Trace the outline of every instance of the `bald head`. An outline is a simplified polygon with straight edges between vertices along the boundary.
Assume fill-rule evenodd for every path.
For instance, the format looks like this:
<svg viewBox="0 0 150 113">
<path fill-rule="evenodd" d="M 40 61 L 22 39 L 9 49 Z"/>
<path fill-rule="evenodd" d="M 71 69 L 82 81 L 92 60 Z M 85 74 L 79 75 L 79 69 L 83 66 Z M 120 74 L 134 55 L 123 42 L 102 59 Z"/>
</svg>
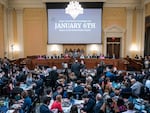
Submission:
<svg viewBox="0 0 150 113">
<path fill-rule="evenodd" d="M 55 66 L 52 67 L 53 70 L 57 70 L 57 67 Z"/>
<path fill-rule="evenodd" d="M 97 101 L 102 99 L 102 96 L 99 92 L 96 96 L 96 99 Z"/>
<path fill-rule="evenodd" d="M 133 78 L 132 80 L 131 78 L 131 84 L 134 84 L 136 81 L 137 80 Z"/>
</svg>

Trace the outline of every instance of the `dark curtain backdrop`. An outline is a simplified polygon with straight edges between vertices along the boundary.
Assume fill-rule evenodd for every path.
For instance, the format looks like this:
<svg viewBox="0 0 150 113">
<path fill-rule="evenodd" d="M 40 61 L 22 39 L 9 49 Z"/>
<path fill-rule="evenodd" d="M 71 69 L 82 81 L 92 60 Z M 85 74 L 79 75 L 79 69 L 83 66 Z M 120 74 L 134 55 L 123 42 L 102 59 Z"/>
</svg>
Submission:
<svg viewBox="0 0 150 113">
<path fill-rule="evenodd" d="M 150 55 L 150 16 L 148 16 L 147 18 L 146 16 L 145 27 L 146 25 L 145 30 L 145 40 L 144 47 L 145 45 L 144 50 L 144 54 L 145 56 Z"/>
</svg>

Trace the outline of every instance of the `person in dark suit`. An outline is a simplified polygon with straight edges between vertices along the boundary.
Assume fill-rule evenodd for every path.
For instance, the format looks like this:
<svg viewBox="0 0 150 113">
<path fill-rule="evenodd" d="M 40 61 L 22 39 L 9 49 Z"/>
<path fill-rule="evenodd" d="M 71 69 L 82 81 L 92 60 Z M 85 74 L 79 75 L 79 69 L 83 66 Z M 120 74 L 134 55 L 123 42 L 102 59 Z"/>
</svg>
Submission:
<svg viewBox="0 0 150 113">
<path fill-rule="evenodd" d="M 12 98 L 16 100 L 22 99 L 21 98 L 21 94 L 23 91 L 22 87 L 21 89 L 20 86 L 20 82 L 17 82 L 16 85 L 17 86 L 13 88 L 11 92 Z"/>
<path fill-rule="evenodd" d="M 50 72 L 48 77 L 46 78 L 50 79 L 49 84 L 50 82 L 50 87 L 51 85 L 53 92 L 55 89 L 54 90 L 56 83 L 56 82 L 58 78 L 58 76 L 57 67 L 55 66 L 54 65 L 51 72 Z"/>
<path fill-rule="evenodd" d="M 74 72 L 77 77 L 81 76 L 80 75 L 80 67 L 81 69 L 80 65 L 81 66 L 79 62 L 77 61 L 79 60 L 75 60 L 75 61 L 71 66 L 71 72 Z"/>
<path fill-rule="evenodd" d="M 86 94 L 83 94 L 82 98 L 84 101 L 84 105 L 82 109 L 84 111 L 87 113 L 93 113 L 93 109 L 95 105 L 95 101 L 93 99 L 89 98 L 90 97 Z"/>
<path fill-rule="evenodd" d="M 24 102 L 22 106 L 22 109 L 25 110 L 26 109 L 30 109 L 32 103 L 31 99 L 28 95 L 28 92 L 27 91 L 23 91 L 21 94 L 22 98 L 23 96 Z"/>
<path fill-rule="evenodd" d="M 58 86 L 57 89 L 53 94 L 53 99 L 56 100 L 56 96 L 59 95 L 63 95 L 61 96 L 65 95 L 63 93 L 63 87 L 62 86 Z"/>
<path fill-rule="evenodd" d="M 97 76 L 102 74 L 104 72 L 105 66 L 105 64 L 102 60 L 97 67 L 96 72 L 97 70 Z"/>
<path fill-rule="evenodd" d="M 77 80 L 77 86 L 75 88 L 74 86 L 73 93 L 76 97 L 77 100 L 77 95 L 81 97 L 80 95 L 84 93 L 84 89 L 81 85 L 80 86 L 81 82 L 80 80 Z"/>
<path fill-rule="evenodd" d="M 32 102 L 31 98 L 28 96 L 28 92 L 27 91 L 23 91 L 21 94 L 21 95 L 24 100 L 23 104 L 20 110 L 19 109 L 19 113 L 30 112 L 30 109 Z"/>
<path fill-rule="evenodd" d="M 46 95 L 43 99 L 43 103 L 40 107 L 40 113 L 53 113 L 48 107 L 48 106 L 50 102 L 48 97 Z"/>
<path fill-rule="evenodd" d="M 93 113 L 100 113 L 100 109 L 103 104 L 103 100 L 102 95 L 98 93 L 96 96 L 96 103 L 93 110 Z"/>
<path fill-rule="evenodd" d="M 42 94 L 44 89 L 43 88 L 43 79 L 40 78 L 40 76 L 37 76 L 35 82 L 36 86 L 35 84 L 35 94 L 39 96 L 40 95 Z"/>
<path fill-rule="evenodd" d="M 103 73 L 104 73 L 105 65 L 103 61 L 102 61 L 97 65 L 96 72 L 97 72 L 95 77 L 95 81 L 98 82 L 98 81 Z"/>
</svg>

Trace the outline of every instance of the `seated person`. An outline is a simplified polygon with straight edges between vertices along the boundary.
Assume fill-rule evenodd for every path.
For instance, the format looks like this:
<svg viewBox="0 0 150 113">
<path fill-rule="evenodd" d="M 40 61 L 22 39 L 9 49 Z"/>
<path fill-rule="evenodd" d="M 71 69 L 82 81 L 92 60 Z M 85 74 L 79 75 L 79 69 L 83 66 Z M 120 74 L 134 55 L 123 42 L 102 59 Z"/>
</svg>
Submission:
<svg viewBox="0 0 150 113">
<path fill-rule="evenodd" d="M 135 59 L 139 59 L 139 57 L 136 53 Z"/>
<path fill-rule="evenodd" d="M 23 91 L 22 87 L 21 89 L 20 86 L 20 82 L 17 82 L 16 85 L 17 86 L 13 88 L 11 94 L 12 94 L 12 98 L 16 100 L 22 99 L 21 98 L 21 94 Z"/>
<path fill-rule="evenodd" d="M 111 81 L 113 81 L 115 77 L 115 73 L 114 75 L 110 70 L 109 67 L 106 67 L 106 75 L 105 73 L 106 77 L 109 77 Z"/>
<path fill-rule="evenodd" d="M 82 98 L 84 101 L 84 105 L 82 109 L 84 112 L 89 113 L 93 113 L 93 109 L 95 105 L 95 101 L 93 99 L 89 98 L 90 97 L 86 94 L 83 94 Z"/>
<path fill-rule="evenodd" d="M 124 84 L 125 88 L 122 88 L 121 91 L 120 95 L 124 98 L 128 98 L 127 99 L 131 96 L 132 96 L 132 88 L 131 90 L 130 85 L 126 80 Z"/>
<path fill-rule="evenodd" d="M 78 96 L 84 93 L 84 89 L 81 85 L 81 81 L 79 80 L 77 80 L 77 86 L 73 88 L 73 93 L 76 97 L 78 94 Z"/>
<path fill-rule="evenodd" d="M 63 98 L 66 98 L 67 96 L 67 95 L 66 91 L 64 91 L 62 86 L 58 86 L 57 89 L 53 94 L 53 99 L 56 100 L 56 96 L 58 95 L 62 95 Z"/>
<path fill-rule="evenodd" d="M 96 103 L 93 110 L 93 113 L 99 113 L 100 111 L 100 109 L 103 104 L 103 99 L 102 95 L 98 93 L 96 96 Z"/>
<path fill-rule="evenodd" d="M 117 107 L 118 105 L 119 112 L 123 112 L 127 110 L 127 108 L 125 104 L 123 99 L 122 98 L 118 98 L 117 103 Z"/>
<path fill-rule="evenodd" d="M 32 73 L 29 73 L 27 76 L 26 81 L 26 83 L 29 87 L 33 82 Z"/>
<path fill-rule="evenodd" d="M 74 72 L 73 72 L 69 74 L 69 78 L 71 81 L 75 81 L 77 78 L 77 77 Z"/>
<path fill-rule="evenodd" d="M 78 113 L 78 109 L 77 105 L 73 105 L 71 108 L 70 113 Z"/>
<path fill-rule="evenodd" d="M 95 95 L 96 96 L 94 92 L 92 91 L 93 89 L 91 85 L 86 85 L 85 89 L 84 90 L 85 92 L 88 96 L 88 98 L 92 99 L 95 103 L 96 101 Z"/>
<path fill-rule="evenodd" d="M 21 95 L 24 100 L 23 104 L 21 108 L 20 113 L 24 113 L 25 111 L 29 112 L 32 102 L 30 97 L 28 96 L 28 92 L 27 91 L 23 91 L 21 94 Z"/>
<path fill-rule="evenodd" d="M 127 111 L 121 113 L 136 113 L 136 111 L 134 109 L 134 104 L 133 103 L 129 103 L 127 107 Z"/>
<path fill-rule="evenodd" d="M 80 59 L 84 59 L 85 58 L 84 54 L 81 54 L 80 57 Z"/>
<path fill-rule="evenodd" d="M 57 109 L 59 113 L 63 113 L 62 105 L 61 104 L 62 100 L 62 96 L 61 95 L 57 95 L 56 98 L 56 99 L 52 104 L 51 109 L 50 107 L 51 110 L 56 109 Z"/>
<path fill-rule="evenodd" d="M 108 99 L 104 100 L 105 101 L 100 109 L 100 113 L 120 113 L 116 103 L 116 101 L 111 98 L 106 98 Z"/>
<path fill-rule="evenodd" d="M 53 113 L 48 107 L 48 106 L 50 102 L 49 98 L 46 96 L 43 98 L 43 102 L 41 106 L 40 107 L 40 113 Z"/>
<path fill-rule="evenodd" d="M 101 59 L 105 59 L 105 58 L 104 54 L 100 54 L 99 58 Z"/>
</svg>

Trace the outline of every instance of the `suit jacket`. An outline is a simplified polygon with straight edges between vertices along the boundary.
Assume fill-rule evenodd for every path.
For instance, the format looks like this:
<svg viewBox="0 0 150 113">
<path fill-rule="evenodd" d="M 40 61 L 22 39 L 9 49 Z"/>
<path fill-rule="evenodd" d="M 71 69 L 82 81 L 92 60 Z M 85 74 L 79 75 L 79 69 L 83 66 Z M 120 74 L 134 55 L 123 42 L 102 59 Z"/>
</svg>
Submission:
<svg viewBox="0 0 150 113">
<path fill-rule="evenodd" d="M 28 95 L 24 100 L 24 102 L 22 108 L 24 111 L 26 109 L 30 109 L 32 102 L 30 97 Z"/>
<path fill-rule="evenodd" d="M 100 66 L 96 68 L 98 78 L 99 76 L 100 78 L 100 76 L 104 71 L 104 66 Z"/>
<path fill-rule="evenodd" d="M 40 113 L 53 113 L 48 107 L 47 105 L 43 104 L 40 106 Z"/>
<path fill-rule="evenodd" d="M 93 113 L 93 109 L 95 105 L 95 101 L 94 100 L 90 98 L 88 102 L 84 104 L 84 107 L 82 108 L 85 112 L 89 113 Z"/>
<path fill-rule="evenodd" d="M 82 86 L 78 85 L 79 86 L 76 86 L 73 90 L 74 93 L 84 93 L 84 88 Z"/>
<path fill-rule="evenodd" d="M 103 104 L 103 100 L 99 100 L 101 101 L 96 102 L 95 107 L 94 105 L 93 113 L 99 113 L 100 111 L 100 109 Z"/>
<path fill-rule="evenodd" d="M 46 78 L 51 79 L 50 86 L 55 87 L 56 82 L 58 78 L 58 74 L 56 70 L 52 70 L 49 74 L 50 75 Z"/>
<path fill-rule="evenodd" d="M 35 82 L 36 84 L 35 90 L 35 94 L 40 95 L 42 93 L 43 89 L 43 81 L 44 80 L 40 79 Z"/>
<path fill-rule="evenodd" d="M 77 63 L 73 63 L 71 66 L 71 71 L 75 73 L 76 76 L 79 76 L 80 74 L 80 63 L 76 62 Z"/>
</svg>

